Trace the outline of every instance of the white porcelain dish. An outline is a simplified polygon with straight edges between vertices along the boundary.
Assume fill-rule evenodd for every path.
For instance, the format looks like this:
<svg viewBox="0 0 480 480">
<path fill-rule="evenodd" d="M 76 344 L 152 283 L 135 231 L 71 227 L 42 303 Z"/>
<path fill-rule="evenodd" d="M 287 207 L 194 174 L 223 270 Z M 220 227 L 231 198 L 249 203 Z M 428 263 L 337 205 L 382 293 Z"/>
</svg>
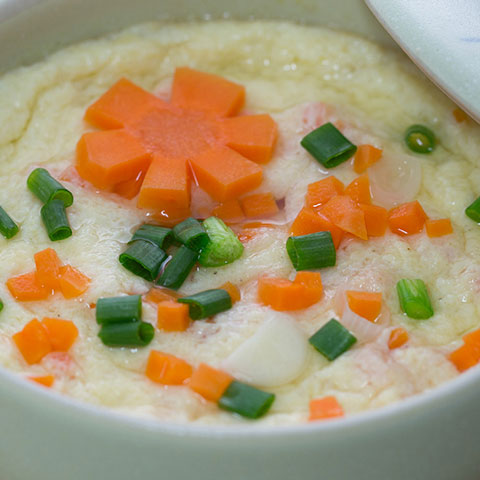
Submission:
<svg viewBox="0 0 480 480">
<path fill-rule="evenodd" d="M 429 392 L 388 407 L 337 421 L 291 427 L 202 427 L 176 426 L 125 417 L 107 410 L 82 404 L 39 388 L 6 371 L 0 371 L 0 480 L 134 480 L 138 479 L 209 480 L 225 479 L 232 480 L 378 480 L 478 480 L 480 476 L 480 407 L 480 370 L 473 369 L 455 380 Z M 231 2 L 208 0 L 157 1 L 151 0 L 101 0 L 53 0 L 33 1 L 0 1 L 0 70 L 6 70 L 23 62 L 29 62 L 62 45 L 100 34 L 139 21 L 155 18 L 183 19 L 208 15 L 219 17 L 226 13 L 237 18 L 281 18 L 337 27 L 361 33 L 384 43 L 392 43 L 360 0 L 257 0 L 253 2 Z"/>
</svg>

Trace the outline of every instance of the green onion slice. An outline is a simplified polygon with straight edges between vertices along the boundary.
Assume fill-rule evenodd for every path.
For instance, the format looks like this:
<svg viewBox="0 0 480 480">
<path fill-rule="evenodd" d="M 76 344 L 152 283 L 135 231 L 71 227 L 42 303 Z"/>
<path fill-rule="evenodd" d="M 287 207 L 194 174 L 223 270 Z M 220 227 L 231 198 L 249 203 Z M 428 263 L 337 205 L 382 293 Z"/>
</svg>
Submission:
<svg viewBox="0 0 480 480">
<path fill-rule="evenodd" d="M 2 300 L 0 298 L 0 311 L 2 311 L 4 307 L 4 304 Z"/>
<path fill-rule="evenodd" d="M 175 253 L 171 259 L 166 265 L 162 273 L 156 283 L 164 287 L 176 290 L 181 287 L 196 263 L 198 258 L 198 252 L 194 251 L 183 245 L 175 252 Z"/>
<path fill-rule="evenodd" d="M 98 299 L 96 306 L 96 320 L 98 324 L 104 325 L 116 323 L 128 323 L 141 321 L 142 310 L 141 295 L 129 295 L 131 296 L 110 297 Z"/>
<path fill-rule="evenodd" d="M 209 241 L 208 235 L 200 222 L 193 218 L 188 218 L 174 227 L 173 232 L 175 239 L 192 250 L 199 252 L 206 246 Z"/>
<path fill-rule="evenodd" d="M 423 154 L 427 154 L 431 153 L 434 149 L 436 145 L 436 139 L 434 133 L 430 129 L 423 125 L 416 124 L 407 128 L 404 138 L 407 146 L 410 150 L 414 152 Z"/>
<path fill-rule="evenodd" d="M 327 168 L 335 167 L 346 161 L 355 154 L 357 147 L 348 140 L 333 124 L 329 122 L 312 131 L 303 138 L 300 143 L 317 161 Z"/>
<path fill-rule="evenodd" d="M 210 241 L 202 251 L 199 258 L 199 262 L 202 266 L 209 267 L 219 267 L 233 262 L 241 257 L 244 249 L 243 245 L 233 231 L 221 220 L 215 217 L 209 217 L 202 223 L 208 235 Z"/>
<path fill-rule="evenodd" d="M 325 356 L 328 360 L 332 361 L 349 349 L 357 340 L 341 323 L 334 319 L 331 319 L 312 336 L 310 337 L 309 341 L 315 349 Z"/>
<path fill-rule="evenodd" d="M 149 281 L 154 281 L 157 277 L 163 263 L 167 259 L 167 254 L 155 244 L 142 240 L 136 240 L 130 245 L 126 251 L 119 256 L 119 262 L 128 270 L 134 274 L 139 276 Z"/>
<path fill-rule="evenodd" d="M 27 186 L 35 196 L 36 195 L 44 204 L 54 199 L 61 200 L 64 206 L 69 208 L 73 203 L 73 197 L 72 193 L 50 175 L 46 169 L 38 168 L 32 171 L 27 180 Z"/>
<path fill-rule="evenodd" d="M 189 315 L 192 320 L 197 320 L 209 317 L 232 308 L 232 301 L 230 296 L 226 290 L 220 289 L 211 289 L 190 296 L 179 298 L 176 302 L 188 304 L 189 308 Z"/>
<path fill-rule="evenodd" d="M 64 203 L 58 199 L 52 199 L 41 208 L 41 216 L 49 237 L 51 241 L 57 241 L 65 239 L 72 235 L 72 231 L 68 220 Z"/>
<path fill-rule="evenodd" d="M 121 323 L 107 324 L 102 326 L 98 335 L 104 344 L 111 347 L 142 347 L 148 345 L 152 340 L 154 336 L 154 328 L 150 323 L 144 322 L 135 322 L 131 323 Z"/>
<path fill-rule="evenodd" d="M 18 234 L 19 228 L 1 206 L 0 208 L 0 232 L 5 238 L 9 239 Z"/>
<path fill-rule="evenodd" d="M 336 262 L 336 252 L 330 232 L 325 231 L 294 237 L 289 237 L 286 243 L 287 252 L 294 267 L 298 271 L 302 270 L 317 269 L 334 266 Z"/>
<path fill-rule="evenodd" d="M 479 197 L 470 205 L 466 208 L 465 213 L 466 215 L 474 221 L 478 223 L 480 223 L 480 197 Z"/>
<path fill-rule="evenodd" d="M 420 279 L 403 279 L 398 282 L 396 286 L 401 308 L 406 313 L 408 317 L 415 319 L 427 319 L 433 316 L 434 312 L 431 303 L 425 283 Z"/>
<path fill-rule="evenodd" d="M 159 248 L 164 249 L 169 247 L 173 239 L 173 233 L 171 229 L 159 226 L 147 224 L 140 226 L 133 235 L 131 241 L 128 243 L 131 243 L 137 240 L 141 240 L 148 241 L 158 246 Z"/>
<path fill-rule="evenodd" d="M 256 419 L 266 414 L 270 408 L 275 398 L 274 394 L 268 393 L 241 382 L 233 380 L 219 399 L 218 404 L 220 408 L 236 413 L 246 418 Z"/>
</svg>

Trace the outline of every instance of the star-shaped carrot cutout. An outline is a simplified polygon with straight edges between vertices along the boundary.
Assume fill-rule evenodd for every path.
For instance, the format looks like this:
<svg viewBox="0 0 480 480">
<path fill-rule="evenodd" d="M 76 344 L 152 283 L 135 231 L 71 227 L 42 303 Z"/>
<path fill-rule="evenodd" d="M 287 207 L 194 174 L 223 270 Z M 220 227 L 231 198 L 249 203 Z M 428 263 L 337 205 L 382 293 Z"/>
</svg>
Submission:
<svg viewBox="0 0 480 480">
<path fill-rule="evenodd" d="M 245 99 L 244 87 L 218 76 L 182 67 L 175 71 L 170 102 L 166 102 L 125 79 L 121 79 L 86 110 L 85 120 L 101 130 L 85 133 L 77 144 L 76 165 L 79 175 L 99 189 L 116 192 L 132 199 L 139 192 L 137 206 L 152 211 L 168 225 L 188 217 L 190 213 L 190 187 L 192 179 L 217 202 L 228 202 L 258 187 L 262 181 L 262 165 L 271 159 L 277 136 L 277 126 L 272 118 L 265 114 L 236 116 L 243 106 Z"/>
</svg>

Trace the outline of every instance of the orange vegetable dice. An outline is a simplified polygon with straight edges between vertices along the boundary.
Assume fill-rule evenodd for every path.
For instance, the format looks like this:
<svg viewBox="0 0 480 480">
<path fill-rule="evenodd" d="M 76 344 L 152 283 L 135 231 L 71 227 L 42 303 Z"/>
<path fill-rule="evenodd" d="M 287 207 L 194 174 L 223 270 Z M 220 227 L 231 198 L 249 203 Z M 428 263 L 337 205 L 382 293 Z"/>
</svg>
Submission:
<svg viewBox="0 0 480 480">
<path fill-rule="evenodd" d="M 239 288 L 235 285 L 230 282 L 226 282 L 226 283 L 219 287 L 219 289 L 221 289 L 226 290 L 229 295 L 230 295 L 232 303 L 232 305 L 237 302 L 241 300 L 241 294 Z"/>
<path fill-rule="evenodd" d="M 380 314 L 382 303 L 382 294 L 378 292 L 354 291 L 346 291 L 347 302 L 351 310 L 358 315 L 372 322 L 374 322 Z"/>
<path fill-rule="evenodd" d="M 66 265 L 60 268 L 60 289 L 64 297 L 68 299 L 78 297 L 88 289 L 90 283 L 90 279 L 79 271 L 70 265 Z"/>
<path fill-rule="evenodd" d="M 194 372 L 188 385 L 190 389 L 197 393 L 207 400 L 214 402 L 218 401 L 233 380 L 231 376 L 225 372 L 213 368 L 205 364 L 201 363 L 197 369 Z"/>
<path fill-rule="evenodd" d="M 157 383 L 165 385 L 181 385 L 186 383 L 190 378 L 192 376 L 193 370 L 190 364 L 183 360 L 172 355 L 154 350 L 151 350 L 146 369 L 146 376 L 151 380 Z"/>
<path fill-rule="evenodd" d="M 179 303 L 171 300 L 169 301 L 163 301 L 158 303 L 157 308 L 157 324 L 158 328 L 168 332 L 179 331 L 184 331 L 189 327 L 190 323 L 189 310 L 188 305 Z"/>
<path fill-rule="evenodd" d="M 221 219 L 227 224 L 233 224 L 242 222 L 245 218 L 245 215 L 243 211 L 239 201 L 236 199 L 234 199 L 223 203 L 215 207 L 212 212 L 212 215 Z"/>
<path fill-rule="evenodd" d="M 365 174 L 358 177 L 351 182 L 345 189 L 345 195 L 349 196 L 357 203 L 366 204 L 370 204 L 371 200 L 370 185 L 368 176 L 369 175 Z"/>
<path fill-rule="evenodd" d="M 35 272 L 31 272 L 29 273 L 13 277 L 7 280 L 6 284 L 10 292 L 15 299 L 19 301 L 35 301 L 47 299 L 51 293 L 49 290 L 38 283 Z"/>
<path fill-rule="evenodd" d="M 51 290 L 58 290 L 60 286 L 60 269 L 62 264 L 55 250 L 51 248 L 46 249 L 35 253 L 34 258 L 36 266 L 36 279 L 39 284 Z"/>
<path fill-rule="evenodd" d="M 241 199 L 241 205 L 244 213 L 247 218 L 260 218 L 269 217 L 277 214 L 279 210 L 276 202 L 271 191 L 266 193 L 262 193 L 250 195 Z"/>
<path fill-rule="evenodd" d="M 421 232 L 425 224 L 427 217 L 423 209 L 418 201 L 408 202 L 390 210 L 388 217 L 388 223 L 389 227 L 392 232 L 402 236 L 415 234 Z"/>
<path fill-rule="evenodd" d="M 259 115 L 246 115 L 225 119 L 222 124 L 223 132 L 226 138 L 226 145 L 252 161 L 263 164 L 268 162 L 271 159 L 277 138 L 277 125 L 270 115 L 264 114 Z"/>
<path fill-rule="evenodd" d="M 335 177 L 333 176 L 329 176 L 308 186 L 306 197 L 306 206 L 315 209 L 325 204 L 333 197 L 337 195 L 342 195 L 344 191 L 344 184 Z"/>
<path fill-rule="evenodd" d="M 469 117 L 468 116 L 464 111 L 459 108 L 455 108 L 452 113 L 456 121 L 459 123 L 466 121 Z"/>
<path fill-rule="evenodd" d="M 407 331 L 403 327 L 399 327 L 392 330 L 389 337 L 388 344 L 389 349 L 392 350 L 400 347 L 404 345 L 409 340 L 409 336 Z"/>
<path fill-rule="evenodd" d="M 427 235 L 432 238 L 447 235 L 453 233 L 453 230 L 450 219 L 439 219 L 437 220 L 426 220 L 425 224 Z"/>
<path fill-rule="evenodd" d="M 449 359 L 456 367 L 460 372 L 466 371 L 468 369 L 476 365 L 480 362 L 480 350 L 479 346 L 470 344 L 464 344 L 456 350 L 450 353 Z"/>
<path fill-rule="evenodd" d="M 303 296 L 306 304 L 312 305 L 318 302 L 322 298 L 323 294 L 323 287 L 321 278 L 321 274 L 318 272 L 300 271 L 302 272 L 297 272 L 295 279 L 293 283 L 299 284 L 303 286 L 304 288 Z"/>
<path fill-rule="evenodd" d="M 358 146 L 357 150 L 354 157 L 354 171 L 360 174 L 365 172 L 370 166 L 379 161 L 382 155 L 382 150 L 375 147 L 371 145 L 366 144 Z"/>
<path fill-rule="evenodd" d="M 388 211 L 384 208 L 379 206 L 373 205 L 369 205 L 359 204 L 359 206 L 364 213 L 366 229 L 369 237 L 375 237 L 384 235 L 388 226 Z"/>
<path fill-rule="evenodd" d="M 47 330 L 45 328 L 37 319 L 34 319 L 26 324 L 22 330 L 12 336 L 13 339 L 23 357 L 28 364 L 33 364 L 37 363 L 46 355 L 52 351 L 52 346 L 49 339 Z"/>
<path fill-rule="evenodd" d="M 471 332 L 467 334 L 463 337 L 465 344 L 469 344 L 479 346 L 480 348 L 480 328 L 476 330 Z"/>
<path fill-rule="evenodd" d="M 310 405 L 310 410 L 309 421 L 321 420 L 338 417 L 344 417 L 344 412 L 342 407 L 334 396 L 327 396 L 322 398 L 311 400 Z"/>
<path fill-rule="evenodd" d="M 56 318 L 44 318 L 41 323 L 47 332 L 50 343 L 53 351 L 67 352 L 73 344 L 78 336 L 78 330 L 73 321 Z"/>
<path fill-rule="evenodd" d="M 37 376 L 27 377 L 31 380 L 35 382 L 48 388 L 52 386 L 54 382 L 55 379 L 53 375 L 48 375 L 44 376 Z"/>
<path fill-rule="evenodd" d="M 161 287 L 154 287 L 146 294 L 145 299 L 148 302 L 157 304 L 164 301 L 174 301 L 181 297 L 176 291 Z"/>
</svg>

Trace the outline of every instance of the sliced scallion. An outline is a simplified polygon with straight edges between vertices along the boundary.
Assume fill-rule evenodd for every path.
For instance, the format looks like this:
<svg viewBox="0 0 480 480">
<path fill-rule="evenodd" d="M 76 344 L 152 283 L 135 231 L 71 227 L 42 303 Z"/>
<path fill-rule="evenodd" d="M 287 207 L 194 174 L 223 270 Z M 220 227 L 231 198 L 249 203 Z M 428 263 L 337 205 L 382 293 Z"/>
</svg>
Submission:
<svg viewBox="0 0 480 480">
<path fill-rule="evenodd" d="M 433 316 L 434 313 L 425 283 L 420 279 L 403 279 L 398 282 L 396 287 L 401 308 L 406 313 L 408 317 L 415 319 L 427 319 Z"/>
<path fill-rule="evenodd" d="M 68 220 L 64 203 L 58 199 L 52 199 L 41 208 L 41 216 L 49 237 L 51 241 L 57 241 L 65 239 L 72 235 L 72 231 Z"/>
<path fill-rule="evenodd" d="M 268 393 L 241 382 L 233 380 L 229 385 L 221 397 L 218 402 L 219 407 L 225 410 L 233 412 L 247 418 L 256 419 L 266 414 L 275 399 L 275 394 Z"/>
<path fill-rule="evenodd" d="M 98 324 L 104 325 L 116 323 L 128 323 L 140 321 L 142 312 L 141 295 L 128 295 L 130 296 L 110 297 L 102 298 L 98 299 L 96 306 L 96 320 Z"/>
<path fill-rule="evenodd" d="M 0 232 L 5 238 L 10 239 L 18 233 L 19 229 L 15 223 L 2 207 L 0 207 Z"/>
<path fill-rule="evenodd" d="M 414 152 L 423 154 L 427 154 L 431 153 L 434 149 L 436 145 L 436 140 L 435 135 L 428 127 L 419 124 L 415 124 L 407 128 L 404 139 L 407 146 L 410 150 Z"/>
<path fill-rule="evenodd" d="M 208 235 L 200 222 L 193 218 L 188 218 L 173 228 L 173 232 L 175 239 L 192 250 L 199 252 L 206 246 L 209 241 Z"/>
<path fill-rule="evenodd" d="M 294 237 L 289 237 L 286 243 L 287 252 L 294 267 L 298 271 L 302 270 L 317 269 L 334 266 L 336 262 L 336 252 L 330 232 L 325 231 Z"/>
<path fill-rule="evenodd" d="M 164 287 L 176 290 L 181 287 L 196 263 L 198 258 L 198 252 L 194 251 L 183 245 L 182 245 L 175 253 L 170 261 L 166 265 L 162 273 L 156 283 Z"/>
<path fill-rule="evenodd" d="M 189 307 L 189 315 L 192 320 L 197 320 L 209 317 L 222 312 L 228 310 L 232 307 L 232 301 L 230 296 L 226 290 L 220 289 L 211 289 L 190 296 L 178 298 L 177 302 L 187 304 Z"/>
<path fill-rule="evenodd" d="M 128 248 L 128 249 L 119 256 L 119 262 L 128 270 L 134 274 L 139 276 L 149 281 L 154 281 L 157 277 L 160 271 L 162 264 L 167 258 L 167 254 L 160 248 L 157 245 L 144 240 L 135 240 Z"/>
<path fill-rule="evenodd" d="M 154 328 L 150 323 L 144 322 L 134 322 L 130 323 L 116 323 L 103 325 L 98 335 L 104 344 L 111 347 L 142 347 L 148 345 L 154 337 Z"/>
<path fill-rule="evenodd" d="M 357 340 L 341 323 L 334 319 L 331 319 L 312 336 L 309 339 L 310 344 L 330 361 L 332 361 L 349 349 Z"/>
<path fill-rule="evenodd" d="M 333 124 L 329 122 L 312 131 L 303 138 L 300 143 L 316 160 L 327 168 L 335 167 L 352 157 L 358 148 L 348 140 Z"/>
<path fill-rule="evenodd" d="M 465 209 L 465 214 L 474 221 L 478 223 L 480 223 L 480 197 L 479 197 L 470 205 Z"/>
<path fill-rule="evenodd" d="M 0 311 L 2 311 L 4 307 L 4 304 L 2 300 L 0 298 Z"/>
<path fill-rule="evenodd" d="M 231 263 L 241 257 L 244 247 L 235 234 L 223 221 L 215 217 L 209 217 L 202 223 L 208 235 L 209 242 L 200 253 L 199 262 L 202 266 L 209 267 L 217 267 Z"/>
<path fill-rule="evenodd" d="M 170 245 L 173 238 L 173 233 L 171 229 L 159 226 L 147 224 L 144 224 L 135 231 L 129 244 L 137 240 L 143 240 L 148 241 L 156 245 L 162 249 L 166 249 Z"/>
<path fill-rule="evenodd" d="M 47 203 L 52 200 L 55 199 L 61 200 L 65 207 L 70 207 L 73 203 L 73 197 L 72 193 L 50 175 L 50 174 L 46 169 L 38 168 L 31 172 L 27 180 L 27 185 L 31 192 L 37 196 L 43 203 Z"/>
</svg>

